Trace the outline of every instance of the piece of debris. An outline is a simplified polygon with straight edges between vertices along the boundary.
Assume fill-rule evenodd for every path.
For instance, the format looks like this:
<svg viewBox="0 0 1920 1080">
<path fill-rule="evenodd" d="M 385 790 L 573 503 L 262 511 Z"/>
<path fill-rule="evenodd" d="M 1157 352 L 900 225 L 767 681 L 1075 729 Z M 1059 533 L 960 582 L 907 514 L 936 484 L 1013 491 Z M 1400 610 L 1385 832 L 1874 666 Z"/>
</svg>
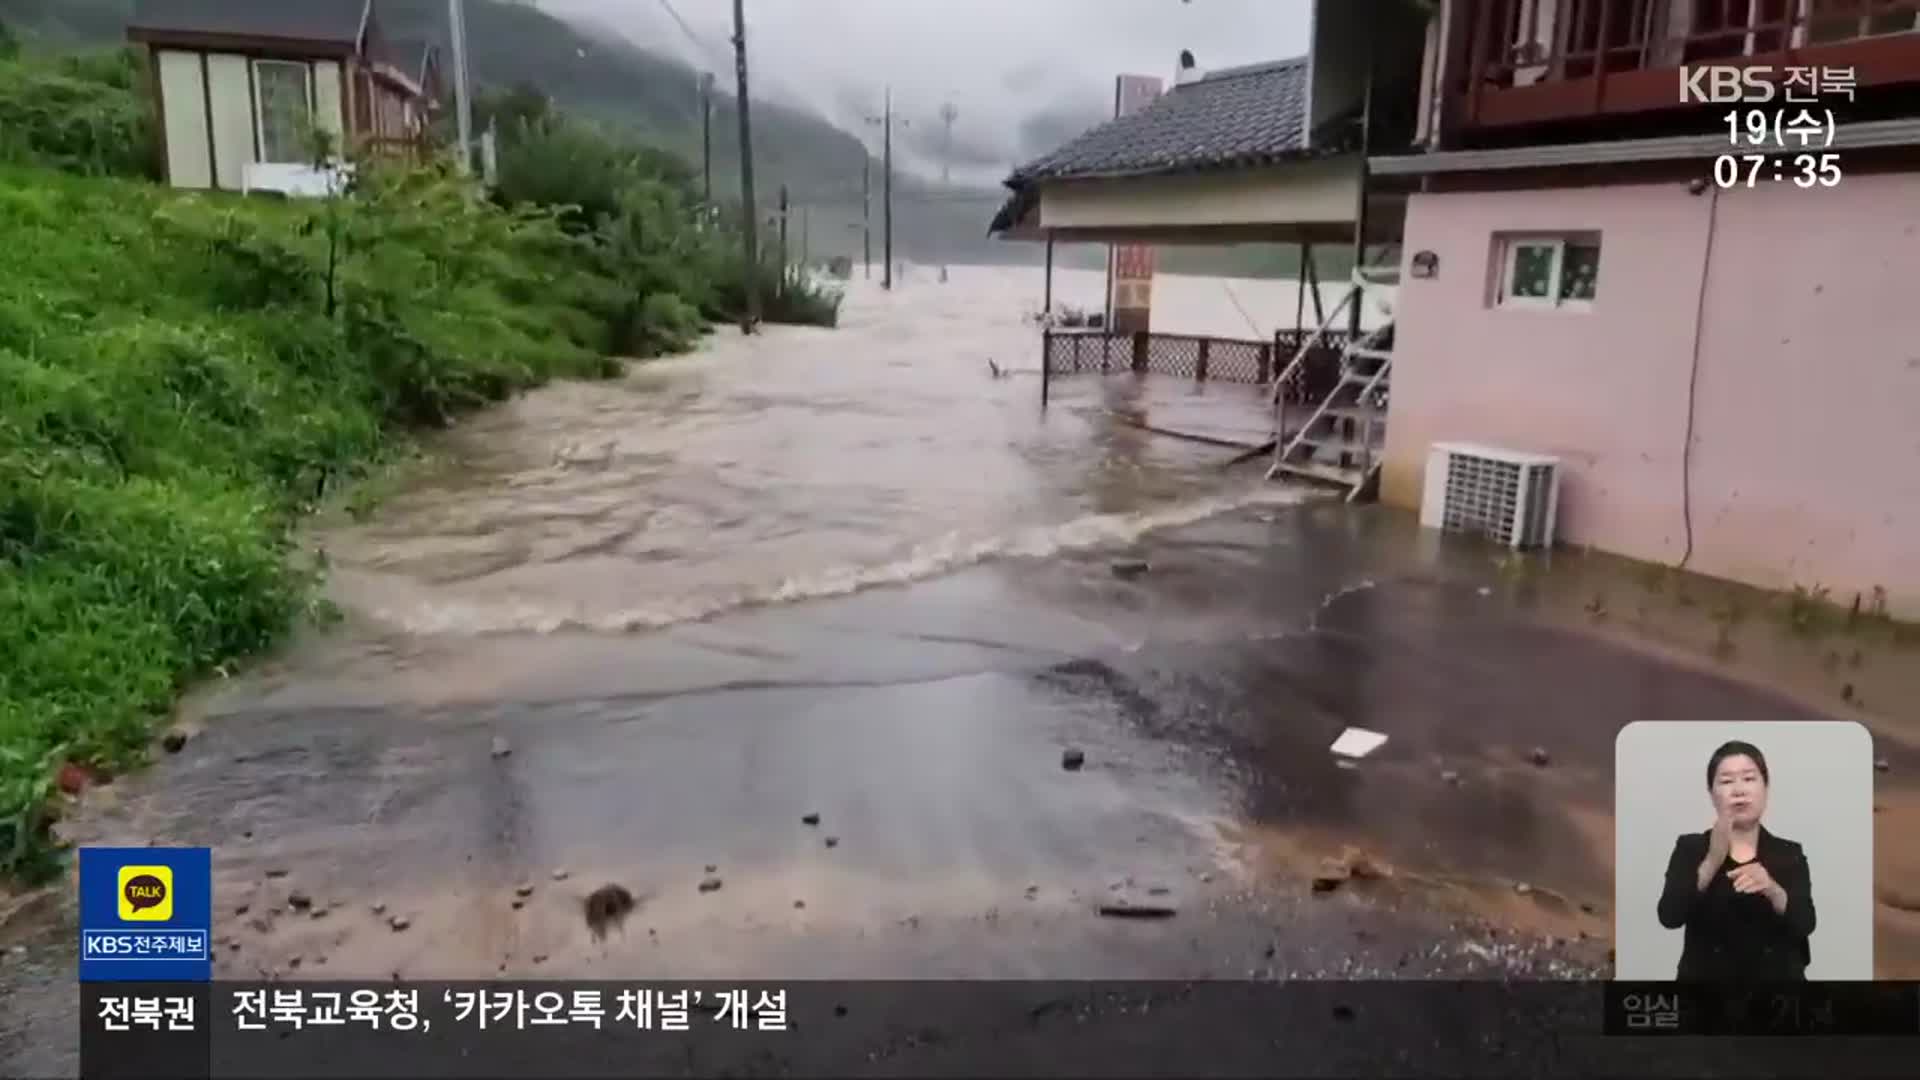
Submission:
<svg viewBox="0 0 1920 1080">
<path fill-rule="evenodd" d="M 524 899 L 531 896 L 535 890 L 535 886 L 530 882 L 523 882 L 515 887 L 515 894 L 519 897 Z"/>
<path fill-rule="evenodd" d="M 1551 756 L 1545 748 L 1536 746 L 1531 751 L 1529 755 L 1530 762 L 1537 767 L 1545 767 L 1551 763 Z"/>
<path fill-rule="evenodd" d="M 370 905 L 370 911 L 375 915 L 380 915 L 385 913 L 386 909 L 384 902 L 375 902 Z"/>
<path fill-rule="evenodd" d="M 1592 902 L 1582 902 L 1579 906 L 1581 911 L 1585 914 L 1590 915 L 1598 915 L 1598 909 Z"/>
<path fill-rule="evenodd" d="M 265 876 L 269 879 L 277 879 L 286 877 L 288 874 L 288 869 L 276 867 L 265 870 Z"/>
<path fill-rule="evenodd" d="M 1104 917 L 1127 918 L 1167 918 L 1177 914 L 1177 908 L 1169 903 L 1148 903 L 1127 900 L 1101 904 L 1097 912 Z"/>
<path fill-rule="evenodd" d="M 1147 561 L 1139 559 L 1121 559 L 1113 561 L 1110 565 L 1111 571 L 1115 576 L 1125 579 L 1135 578 L 1144 574 L 1150 570 L 1150 565 Z"/>
<path fill-rule="evenodd" d="M 72 762 L 65 762 L 58 771 L 56 781 L 57 785 L 62 792 L 71 796 L 77 796 L 89 785 L 97 782 L 95 774 L 85 767 Z"/>
<path fill-rule="evenodd" d="M 1390 876 L 1391 870 L 1356 847 L 1346 846 L 1339 855 L 1323 858 L 1318 870 L 1312 880 L 1312 891 L 1317 894 L 1331 893 L 1350 880 L 1376 880 Z"/>
<path fill-rule="evenodd" d="M 286 966 L 290 969 L 297 969 L 301 966 L 303 959 L 302 955 L 296 954 L 287 959 Z"/>
<path fill-rule="evenodd" d="M 525 899 L 517 897 L 510 902 L 511 909 L 516 910 L 520 910 L 524 908 L 525 904 Z"/>
<path fill-rule="evenodd" d="M 410 919 L 402 915 L 394 915 L 388 920 L 390 928 L 396 932 L 406 931 L 411 925 Z"/>
<path fill-rule="evenodd" d="M 236 917 L 245 915 L 250 910 L 250 904 L 243 902 L 234 906 L 233 913 Z"/>
<path fill-rule="evenodd" d="M 1515 882 L 1513 888 L 1516 894 L 1523 896 L 1531 894 L 1533 890 L 1531 885 L 1523 881 L 1521 882 Z"/>
<path fill-rule="evenodd" d="M 491 756 L 497 759 L 503 758 L 511 754 L 511 747 L 507 739 L 502 736 L 494 736 L 491 741 Z"/>
<path fill-rule="evenodd" d="M 309 909 L 312 905 L 312 900 L 309 895 L 301 891 L 296 890 L 289 893 L 286 903 L 296 911 L 303 911 Z"/>
<path fill-rule="evenodd" d="M 1355 1012 L 1351 1007 L 1343 1004 L 1336 1004 L 1332 1010 L 1332 1016 L 1336 1021 L 1345 1022 L 1351 1022 L 1355 1017 Z"/>
<path fill-rule="evenodd" d="M 824 838 L 824 845 L 828 848 L 836 848 L 840 839 L 836 836 L 828 836 Z"/>
<path fill-rule="evenodd" d="M 1457 786 L 1460 782 L 1460 775 L 1457 770 L 1443 770 L 1440 774 L 1440 778 L 1443 783 Z"/>
<path fill-rule="evenodd" d="M 629 890 L 617 884 L 607 884 L 597 889 L 586 898 L 584 905 L 585 920 L 596 940 L 604 938 L 609 927 L 619 925 L 635 908 L 635 900 Z"/>
<path fill-rule="evenodd" d="M 1841 697 L 1844 702 L 1849 702 L 1853 701 L 1855 694 L 1854 685 L 1850 682 L 1843 685 L 1841 692 Z"/>
<path fill-rule="evenodd" d="M 1881 758 L 1875 760 L 1873 764 L 1875 771 L 1885 773 L 1890 771 L 1890 763 L 1888 759 Z"/>
<path fill-rule="evenodd" d="M 1209 883 L 1213 880 L 1213 875 L 1209 872 L 1203 872 L 1197 877 L 1202 884 Z"/>
<path fill-rule="evenodd" d="M 1487 597 L 1491 596 L 1493 591 L 1490 587 L 1482 586 L 1476 591 L 1480 597 Z"/>
<path fill-rule="evenodd" d="M 1085 763 L 1085 755 L 1083 751 L 1077 748 L 1067 748 L 1062 753 L 1061 764 L 1063 769 L 1067 771 L 1079 771 Z"/>
<path fill-rule="evenodd" d="M 328 915 L 329 909 L 324 906 L 315 906 L 310 913 L 310 918 L 316 920 L 324 918 Z"/>
<path fill-rule="evenodd" d="M 817 812 L 811 812 L 802 816 L 801 820 L 804 825 L 811 826 L 819 826 L 821 819 L 821 815 Z"/>
<path fill-rule="evenodd" d="M 1357 727 L 1350 727 L 1343 730 L 1330 747 L 1332 752 L 1341 756 L 1354 759 L 1363 758 L 1376 750 L 1388 741 L 1388 736 L 1380 733 Z"/>
<path fill-rule="evenodd" d="M 161 740 L 162 747 L 168 754 L 177 753 L 183 748 L 189 737 L 186 731 L 175 729 L 165 733 Z"/>
<path fill-rule="evenodd" d="M 708 876 L 699 883 L 698 888 L 701 893 L 707 893 L 719 890 L 722 886 L 722 880 L 716 876 Z"/>
<path fill-rule="evenodd" d="M 803 909 L 806 907 L 804 900 L 796 899 L 793 903 L 793 907 L 797 910 Z"/>
<path fill-rule="evenodd" d="M 556 868 L 551 873 L 552 880 L 557 882 L 566 880 L 570 876 L 569 871 L 565 868 Z"/>
<path fill-rule="evenodd" d="M 1152 896 L 1163 896 L 1170 895 L 1171 889 L 1165 886 L 1157 886 L 1149 887 L 1148 893 Z"/>
<path fill-rule="evenodd" d="M 1343 851 L 1342 858 L 1353 878 L 1359 880 L 1376 880 L 1389 876 L 1389 871 L 1365 853 L 1355 848 L 1349 847 Z"/>
<path fill-rule="evenodd" d="M 542 964 L 549 958 L 546 954 L 535 954 L 532 958 L 532 962 L 537 965 Z"/>
</svg>

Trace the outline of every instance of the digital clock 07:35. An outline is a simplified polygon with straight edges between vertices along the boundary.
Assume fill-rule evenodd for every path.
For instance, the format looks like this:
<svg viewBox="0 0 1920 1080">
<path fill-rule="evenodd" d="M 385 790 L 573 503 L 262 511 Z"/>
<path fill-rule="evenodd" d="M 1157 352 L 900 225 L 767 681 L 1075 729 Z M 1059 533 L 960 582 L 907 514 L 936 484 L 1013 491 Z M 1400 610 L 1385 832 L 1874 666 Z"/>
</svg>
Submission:
<svg viewBox="0 0 1920 1080">
<path fill-rule="evenodd" d="M 1831 188 L 1837 186 L 1842 178 L 1839 154 L 1829 152 L 1791 155 L 1746 154 L 1742 155 L 1724 154 L 1715 159 L 1713 170 L 1714 182 L 1722 189 L 1741 187 L 1752 188 L 1762 183 L 1791 182 L 1801 188 Z"/>
</svg>

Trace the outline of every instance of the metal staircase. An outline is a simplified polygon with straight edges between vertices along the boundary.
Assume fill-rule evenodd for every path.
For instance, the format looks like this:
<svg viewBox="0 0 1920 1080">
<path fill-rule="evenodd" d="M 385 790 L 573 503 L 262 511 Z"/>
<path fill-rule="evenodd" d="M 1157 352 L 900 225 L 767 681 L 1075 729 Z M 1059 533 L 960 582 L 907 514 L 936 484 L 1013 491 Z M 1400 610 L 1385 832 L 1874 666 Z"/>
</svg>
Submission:
<svg viewBox="0 0 1920 1080">
<path fill-rule="evenodd" d="M 1398 286 L 1400 271 L 1396 263 L 1357 267 L 1345 295 L 1292 358 L 1273 385 L 1276 422 L 1274 457 L 1266 477 L 1292 476 L 1337 486 L 1346 490 L 1346 501 L 1355 501 L 1372 487 L 1380 466 L 1384 444 L 1394 328 L 1391 288 Z M 1337 376 L 1327 379 L 1324 391 L 1316 387 L 1308 402 L 1288 402 L 1288 389 L 1309 372 L 1310 358 L 1325 353 L 1322 343 L 1344 317 L 1350 319 L 1354 304 L 1379 314 L 1381 322 L 1353 337 L 1340 351 Z"/>
</svg>

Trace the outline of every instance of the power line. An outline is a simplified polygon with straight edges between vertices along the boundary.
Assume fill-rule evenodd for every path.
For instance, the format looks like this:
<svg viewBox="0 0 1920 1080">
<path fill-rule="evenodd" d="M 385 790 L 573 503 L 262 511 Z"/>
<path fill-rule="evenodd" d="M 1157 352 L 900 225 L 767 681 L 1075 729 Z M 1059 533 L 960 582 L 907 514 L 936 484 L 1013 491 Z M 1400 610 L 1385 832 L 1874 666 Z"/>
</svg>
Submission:
<svg viewBox="0 0 1920 1080">
<path fill-rule="evenodd" d="M 683 34 L 696 46 L 711 53 L 713 49 L 711 45 L 694 32 L 690 26 L 677 11 L 670 0 L 659 0 L 660 5 L 677 25 Z"/>
</svg>

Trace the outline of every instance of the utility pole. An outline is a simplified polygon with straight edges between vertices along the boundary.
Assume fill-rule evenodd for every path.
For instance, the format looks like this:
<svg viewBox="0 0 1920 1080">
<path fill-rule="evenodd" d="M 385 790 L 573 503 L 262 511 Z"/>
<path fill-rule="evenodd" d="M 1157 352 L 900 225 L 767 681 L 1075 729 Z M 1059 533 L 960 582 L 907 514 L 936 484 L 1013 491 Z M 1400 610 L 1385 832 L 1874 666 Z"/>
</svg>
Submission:
<svg viewBox="0 0 1920 1080">
<path fill-rule="evenodd" d="M 467 53 L 467 40 L 463 0 L 449 0 L 449 29 L 454 58 L 454 76 L 456 97 L 457 129 L 460 150 L 458 163 L 461 175 L 472 175 L 472 128 L 471 99 Z"/>
<path fill-rule="evenodd" d="M 803 204 L 800 208 L 801 238 L 801 253 L 799 265 L 803 275 L 810 264 L 810 227 L 809 206 Z"/>
<path fill-rule="evenodd" d="M 700 86 L 701 94 L 703 157 L 703 199 L 705 206 L 711 208 L 713 201 L 712 176 L 712 134 L 711 130 L 712 108 L 712 96 L 715 80 L 714 74 L 702 73 Z"/>
<path fill-rule="evenodd" d="M 788 225 L 790 209 L 788 185 L 782 183 L 779 192 L 778 239 L 779 277 L 776 293 L 785 294 L 789 269 Z"/>
<path fill-rule="evenodd" d="M 890 291 L 893 287 L 893 213 L 891 137 L 892 126 L 891 93 L 889 85 L 885 93 L 883 148 L 883 254 L 885 261 L 883 273 L 883 287 Z"/>
<path fill-rule="evenodd" d="M 886 89 L 884 109 L 881 117 L 867 117 L 867 123 L 880 125 L 883 130 L 883 149 L 882 160 L 883 182 L 883 288 L 891 290 L 893 286 L 893 218 L 891 137 L 894 121 L 891 105 L 891 86 Z"/>
<path fill-rule="evenodd" d="M 744 0 L 733 0 L 734 36 L 737 82 L 737 106 L 739 118 L 740 164 L 743 210 L 743 266 L 745 293 L 745 310 L 743 314 L 743 332 L 750 334 L 756 331 L 761 315 L 758 275 L 757 225 L 757 208 L 754 191 L 748 84 L 747 44 L 744 13 Z"/>
<path fill-rule="evenodd" d="M 863 142 L 862 149 L 862 164 L 863 182 L 862 201 L 863 263 L 865 279 L 871 280 L 871 157 Z"/>
<path fill-rule="evenodd" d="M 951 195 L 950 165 L 953 122 L 957 117 L 957 108 L 949 101 L 941 106 L 940 115 L 943 125 L 942 164 L 942 196 Z M 943 284 L 948 281 L 947 253 L 943 239 L 942 245 L 940 279 Z"/>
</svg>

